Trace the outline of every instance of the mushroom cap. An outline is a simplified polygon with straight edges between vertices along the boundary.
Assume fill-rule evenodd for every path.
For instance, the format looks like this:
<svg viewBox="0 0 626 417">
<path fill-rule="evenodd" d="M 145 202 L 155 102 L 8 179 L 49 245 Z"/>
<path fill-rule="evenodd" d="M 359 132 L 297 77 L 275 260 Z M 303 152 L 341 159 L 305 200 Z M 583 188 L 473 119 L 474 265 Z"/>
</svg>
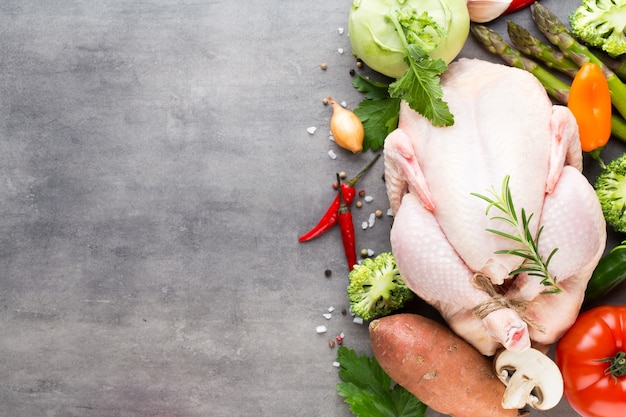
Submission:
<svg viewBox="0 0 626 417">
<path fill-rule="evenodd" d="M 563 378 L 558 366 L 545 354 L 533 348 L 529 348 L 522 352 L 516 352 L 504 350 L 497 354 L 494 360 L 494 370 L 499 379 L 507 386 L 502 401 L 503 408 L 523 408 L 526 404 L 538 410 L 545 410 L 555 407 L 560 401 L 563 395 Z"/>
</svg>

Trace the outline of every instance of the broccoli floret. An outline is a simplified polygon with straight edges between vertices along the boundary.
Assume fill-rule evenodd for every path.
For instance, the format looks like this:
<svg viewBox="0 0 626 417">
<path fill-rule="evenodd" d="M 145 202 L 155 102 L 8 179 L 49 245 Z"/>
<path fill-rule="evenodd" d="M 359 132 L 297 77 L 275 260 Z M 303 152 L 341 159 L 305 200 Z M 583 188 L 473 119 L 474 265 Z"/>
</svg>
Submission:
<svg viewBox="0 0 626 417">
<path fill-rule="evenodd" d="M 626 53 L 626 3 L 621 0 L 582 0 L 580 6 L 571 13 L 569 19 L 573 34 L 581 41 L 589 46 L 600 48 L 613 57 Z"/>
<path fill-rule="evenodd" d="M 613 160 L 602 169 L 595 182 L 594 187 L 598 196 L 605 219 L 608 225 L 618 232 L 626 232 L 626 154 L 623 155 Z"/>
<path fill-rule="evenodd" d="M 365 320 L 370 320 L 387 315 L 401 307 L 416 295 L 406 286 L 401 276 L 394 256 L 389 252 L 382 252 L 374 258 L 367 258 L 359 265 L 355 265 L 354 269 L 349 273 L 349 283 L 347 290 L 352 312 Z"/>
</svg>

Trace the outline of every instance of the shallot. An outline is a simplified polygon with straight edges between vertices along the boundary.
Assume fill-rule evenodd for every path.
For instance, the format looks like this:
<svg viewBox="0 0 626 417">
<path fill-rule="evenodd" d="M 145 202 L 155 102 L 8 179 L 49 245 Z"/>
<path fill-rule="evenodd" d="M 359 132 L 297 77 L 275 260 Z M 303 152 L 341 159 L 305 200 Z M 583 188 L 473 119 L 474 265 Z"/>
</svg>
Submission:
<svg viewBox="0 0 626 417">
<path fill-rule="evenodd" d="M 332 135 L 336 143 L 343 148 L 355 153 L 361 152 L 363 148 L 364 132 L 363 124 L 357 115 L 342 106 L 329 97 L 328 102 L 333 106 L 333 114 L 331 118 L 330 125 Z"/>
</svg>

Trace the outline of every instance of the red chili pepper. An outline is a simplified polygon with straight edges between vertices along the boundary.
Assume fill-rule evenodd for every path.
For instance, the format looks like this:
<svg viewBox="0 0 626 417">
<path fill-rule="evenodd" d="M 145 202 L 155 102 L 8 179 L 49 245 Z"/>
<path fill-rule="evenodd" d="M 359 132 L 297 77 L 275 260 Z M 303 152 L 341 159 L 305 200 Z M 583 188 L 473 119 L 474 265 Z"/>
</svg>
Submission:
<svg viewBox="0 0 626 417">
<path fill-rule="evenodd" d="M 535 2 L 537 0 L 512 0 L 508 8 L 507 8 L 503 14 L 508 14 L 526 7 L 529 6 Z"/>
<path fill-rule="evenodd" d="M 298 238 L 298 242 L 303 242 L 311 240 L 323 234 L 334 226 L 338 220 L 338 212 L 340 205 L 340 200 L 339 195 L 337 195 L 326 212 L 316 226 L 308 232 Z M 372 161 L 355 176 L 341 184 L 338 188 L 342 190 L 346 205 L 350 206 L 352 203 L 356 195 L 356 189 L 354 188 L 357 183 L 370 169 L 379 158 L 381 154 L 378 154 Z"/>
<path fill-rule="evenodd" d="M 353 270 L 354 266 L 357 262 L 356 253 L 355 233 L 352 215 L 349 207 L 346 203 L 343 197 L 342 187 L 338 187 L 338 195 L 340 202 L 340 206 L 338 212 L 338 221 L 340 228 L 345 255 L 348 263 L 349 272 Z M 340 179 L 338 173 L 337 175 L 338 182 Z"/>
</svg>

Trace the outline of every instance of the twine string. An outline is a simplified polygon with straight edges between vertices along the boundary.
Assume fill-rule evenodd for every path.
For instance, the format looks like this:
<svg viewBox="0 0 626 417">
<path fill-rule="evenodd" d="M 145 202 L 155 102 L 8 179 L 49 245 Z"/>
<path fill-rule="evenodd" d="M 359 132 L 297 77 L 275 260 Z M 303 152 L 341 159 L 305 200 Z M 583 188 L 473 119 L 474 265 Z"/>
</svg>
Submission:
<svg viewBox="0 0 626 417">
<path fill-rule="evenodd" d="M 482 320 L 491 313 L 499 309 L 508 308 L 516 312 L 525 323 L 542 333 L 546 332 L 546 328 L 532 318 L 527 312 L 529 302 L 522 300 L 510 299 L 498 292 L 496 288 L 488 277 L 481 273 L 475 273 L 472 279 L 472 283 L 476 288 L 486 292 L 490 296 L 490 300 L 476 306 L 472 310 L 475 316 Z"/>
</svg>

